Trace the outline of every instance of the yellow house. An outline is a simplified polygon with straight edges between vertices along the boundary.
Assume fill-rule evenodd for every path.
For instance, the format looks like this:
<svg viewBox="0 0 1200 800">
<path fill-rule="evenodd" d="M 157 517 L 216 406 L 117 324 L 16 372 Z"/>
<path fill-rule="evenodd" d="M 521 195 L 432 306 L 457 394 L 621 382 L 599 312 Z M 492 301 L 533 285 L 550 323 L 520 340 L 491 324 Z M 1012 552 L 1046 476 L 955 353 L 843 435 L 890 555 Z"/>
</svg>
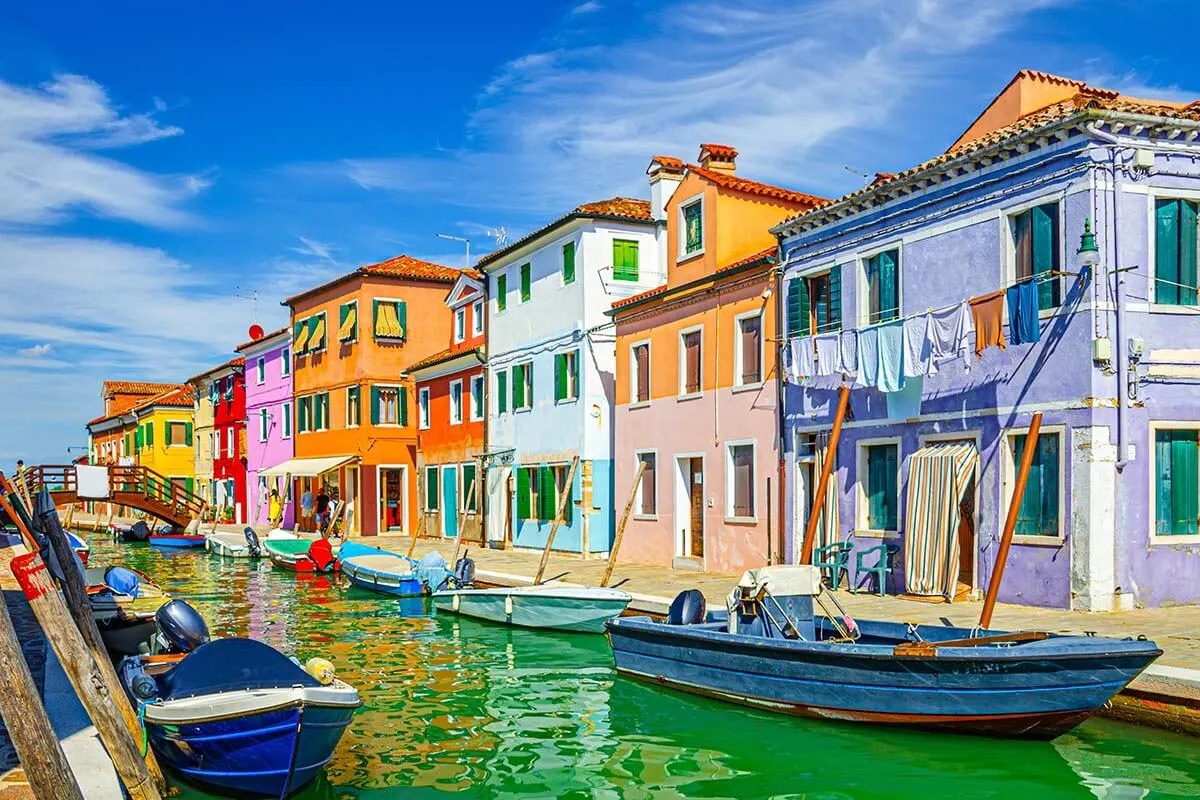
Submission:
<svg viewBox="0 0 1200 800">
<path fill-rule="evenodd" d="M 189 384 L 177 385 L 134 406 L 130 412 L 134 418 L 134 425 L 129 435 L 136 464 L 149 468 L 190 491 L 194 491 L 193 407 L 194 401 L 193 389 Z"/>
</svg>

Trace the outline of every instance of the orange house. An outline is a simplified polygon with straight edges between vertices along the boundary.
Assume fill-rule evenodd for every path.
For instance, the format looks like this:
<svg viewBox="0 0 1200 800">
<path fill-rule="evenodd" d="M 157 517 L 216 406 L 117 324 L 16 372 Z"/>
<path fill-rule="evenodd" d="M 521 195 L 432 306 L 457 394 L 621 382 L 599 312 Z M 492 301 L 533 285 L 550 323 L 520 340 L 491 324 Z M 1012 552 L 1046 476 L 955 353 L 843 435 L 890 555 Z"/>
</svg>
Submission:
<svg viewBox="0 0 1200 800">
<path fill-rule="evenodd" d="M 293 393 L 292 408 L 283 412 L 294 421 L 295 458 L 259 474 L 295 477 L 300 529 L 313 530 L 314 522 L 304 503 L 316 497 L 322 489 L 346 505 L 346 528 L 364 535 L 415 530 L 417 443 L 412 381 L 403 375 L 411 365 L 445 348 L 445 338 L 452 316 L 444 301 L 448 289 L 459 278 L 460 271 L 403 255 L 377 264 L 368 265 L 283 301 L 291 309 Z"/>
<path fill-rule="evenodd" d="M 445 301 L 451 312 L 451 323 L 444 335 L 445 349 L 413 365 L 408 372 L 416 385 L 417 409 L 419 487 L 418 494 L 424 536 L 456 537 L 461 523 L 463 537 L 472 541 L 484 541 L 480 509 L 484 506 L 481 462 L 485 445 L 486 400 L 485 372 L 486 305 L 484 275 L 473 271 L 463 271 Z"/>
<path fill-rule="evenodd" d="M 103 381 L 102 390 L 104 413 L 87 424 L 90 440 L 90 463 L 112 465 L 122 463 L 122 459 L 128 459 L 125 463 L 133 464 L 134 451 L 132 438 L 136 420 L 130 412 L 133 406 L 171 389 L 176 388 L 177 384 L 134 381 Z"/>
<path fill-rule="evenodd" d="M 770 227 L 818 203 L 820 198 L 740 177 L 735 173 L 737 150 L 724 145 L 702 144 L 697 165 L 660 155 L 649 166 L 652 213 L 666 228 L 666 285 L 612 303 L 617 341 L 615 408 L 614 486 L 618 505 L 631 496 L 638 467 L 645 465 L 620 555 L 622 561 L 732 572 L 769 563 L 780 556 L 777 424 L 776 314 L 772 294 L 777 247 Z"/>
</svg>

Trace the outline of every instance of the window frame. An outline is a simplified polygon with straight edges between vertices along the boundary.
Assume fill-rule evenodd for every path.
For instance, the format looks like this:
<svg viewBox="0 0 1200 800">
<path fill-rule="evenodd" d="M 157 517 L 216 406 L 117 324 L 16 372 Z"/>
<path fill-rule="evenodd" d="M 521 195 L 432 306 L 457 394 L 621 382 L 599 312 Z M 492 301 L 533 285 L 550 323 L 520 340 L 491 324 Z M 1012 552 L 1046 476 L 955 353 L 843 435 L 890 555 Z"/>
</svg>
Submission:
<svg viewBox="0 0 1200 800">
<path fill-rule="evenodd" d="M 234 458 L 236 453 L 236 427 L 230 426 L 227 430 L 228 434 L 226 438 L 225 458 L 230 459 Z"/>
<path fill-rule="evenodd" d="M 653 380 L 652 361 L 652 340 L 647 338 L 631 342 L 629 346 L 630 362 L 630 386 L 629 407 L 634 408 L 642 408 L 650 405 L 652 398 L 652 384 Z M 646 349 L 647 373 L 647 395 L 645 399 L 641 399 L 636 396 L 638 384 L 638 377 L 637 348 L 644 345 Z"/>
<path fill-rule="evenodd" d="M 759 504 L 758 477 L 758 454 L 757 439 L 730 439 L 723 443 L 723 457 L 725 471 L 724 482 L 725 499 L 723 511 L 724 522 L 732 524 L 757 524 L 759 519 L 758 514 Z M 734 513 L 735 481 L 735 466 L 733 462 L 733 448 L 747 446 L 751 448 L 751 516 L 741 516 Z"/>
<path fill-rule="evenodd" d="M 1194 313 L 1194 309 L 1200 304 L 1200 289 L 1197 290 L 1197 304 L 1176 304 L 1159 302 L 1157 292 L 1157 221 L 1156 214 L 1158 201 L 1177 200 L 1192 202 L 1198 205 L 1198 215 L 1200 215 L 1200 191 L 1179 188 L 1167 190 L 1162 188 L 1151 187 L 1148 197 L 1147 210 L 1148 285 L 1148 305 L 1151 313 L 1175 314 Z M 1197 281 L 1200 285 L 1200 240 L 1197 244 Z"/>
<path fill-rule="evenodd" d="M 574 237 L 560 243 L 559 249 L 561 262 L 560 267 L 560 273 L 561 286 L 567 286 L 575 283 L 578 278 L 578 255 L 579 247 Z M 572 255 L 571 262 L 571 274 L 569 280 L 566 271 L 567 262 L 566 253 L 569 247 Z"/>
<path fill-rule="evenodd" d="M 515 384 L 512 374 L 512 369 L 518 366 L 522 367 L 523 387 L 523 405 L 519 408 L 510 402 L 513 413 L 526 413 L 532 411 L 533 407 L 532 388 L 532 370 L 533 360 L 529 359 L 509 364 L 509 393 Z"/>
<path fill-rule="evenodd" d="M 678 205 L 678 235 L 676 264 L 681 264 L 704 255 L 707 244 L 707 240 L 705 228 L 705 199 L 702 191 L 683 200 Z M 687 252 L 687 236 L 685 211 L 694 206 L 699 206 L 700 212 L 700 246 L 696 251 Z"/>
<path fill-rule="evenodd" d="M 564 405 L 579 402 L 579 349 L 575 348 L 553 353 L 555 372 L 554 378 L 555 384 L 555 405 Z M 561 362 L 565 371 L 565 394 L 563 398 L 558 398 L 558 367 Z M 562 361 L 558 361 L 561 355 Z"/>
<path fill-rule="evenodd" d="M 485 304 L 484 299 L 481 297 L 471 302 L 472 318 L 471 332 L 473 336 L 478 336 L 483 334 L 484 326 L 484 308 Z"/>
<path fill-rule="evenodd" d="M 339 344 L 350 344 L 357 343 L 359 337 L 358 333 L 361 322 L 361 316 L 359 313 L 357 297 L 356 299 L 339 304 L 339 323 L 338 340 Z M 355 317 L 355 323 L 354 328 L 350 337 L 346 339 L 341 339 L 340 332 L 341 323 L 340 316 L 341 308 L 346 306 L 352 306 Z"/>
<path fill-rule="evenodd" d="M 465 461 L 459 463 L 457 473 L 459 485 L 458 499 L 459 503 L 459 511 L 470 517 L 478 514 L 480 506 L 480 499 L 477 493 L 473 500 L 473 508 L 467 506 L 467 498 L 470 491 L 469 484 L 479 486 L 479 464 L 475 461 Z M 468 467 L 472 470 L 472 479 L 470 483 L 466 480 L 466 471 Z"/>
<path fill-rule="evenodd" d="M 1042 425 L 1038 435 L 1055 435 L 1058 440 L 1058 535 L 1014 535 L 1013 543 L 1025 545 L 1060 547 L 1066 542 L 1067 492 L 1069 442 L 1067 438 L 1067 428 L 1064 424 Z M 1004 509 L 1010 508 L 1019 466 L 1014 460 L 1014 439 L 1018 436 L 1028 436 L 1029 426 L 1003 428 L 1001 440 L 1001 495 Z"/>
<path fill-rule="evenodd" d="M 256 385 L 261 386 L 265 384 L 266 376 L 266 356 L 257 356 L 255 367 Z"/>
<path fill-rule="evenodd" d="M 895 240 L 855 254 L 856 272 L 856 316 L 859 328 L 881 325 L 903 319 L 904 297 L 904 281 L 903 277 L 905 258 L 905 244 L 903 240 Z M 896 315 L 892 320 L 871 322 L 870 289 L 868 270 L 868 261 L 891 250 L 897 253 L 896 290 Z M 818 274 L 820 270 L 805 273 L 805 277 Z M 843 287 L 843 299 L 845 294 Z"/>
<path fill-rule="evenodd" d="M 360 427 L 362 419 L 361 410 L 361 386 L 358 385 L 346 386 L 346 429 L 354 429 Z M 356 419 L 352 424 L 351 420 L 351 408 L 357 408 Z M 351 392 L 355 393 L 354 402 L 351 402 Z"/>
<path fill-rule="evenodd" d="M 463 379 L 458 379 L 449 382 L 448 392 L 449 410 L 449 425 L 458 425 L 462 424 L 464 419 L 463 392 Z M 457 415 L 455 407 L 455 392 L 456 388 L 458 397 L 457 404 Z"/>
<path fill-rule="evenodd" d="M 166 420 L 164 434 L 164 447 L 183 447 L 187 446 L 187 429 L 190 424 L 186 421 L 176 420 Z M 171 433 L 172 427 L 177 425 L 183 428 L 182 441 L 174 442 Z"/>
<path fill-rule="evenodd" d="M 649 485 L 653 496 L 653 503 L 654 511 L 649 513 L 642 511 L 646 483 L 644 479 L 638 487 L 634 497 L 633 516 L 634 520 L 655 521 L 659 520 L 658 504 L 657 479 L 660 462 L 657 448 L 643 448 L 633 450 L 633 475 L 636 475 L 643 456 L 648 455 L 653 456 L 655 467 L 654 472 L 655 480 Z"/>
<path fill-rule="evenodd" d="M 1200 430 L 1200 420 L 1151 420 L 1148 429 L 1148 493 L 1147 497 L 1148 511 L 1148 542 L 1150 547 L 1177 545 L 1193 545 L 1200 544 L 1200 534 L 1158 534 L 1157 529 L 1157 515 L 1155 504 L 1158 470 L 1158 462 L 1155 444 L 1157 432 L 1161 430 Z"/>
<path fill-rule="evenodd" d="M 486 412 L 486 395 L 485 376 L 481 373 L 469 377 L 468 382 L 468 395 L 470 399 L 469 419 L 473 422 L 481 421 L 485 418 Z M 479 392 L 479 402 L 475 401 L 475 387 L 478 383 L 480 387 Z"/>
<path fill-rule="evenodd" d="M 372 321 L 371 339 L 375 342 L 381 342 L 385 344 L 394 343 L 407 343 L 409 339 L 409 331 L 407 323 L 407 302 L 404 298 L 380 296 L 371 298 Z M 375 314 L 376 309 L 379 304 L 394 304 L 401 330 L 401 336 L 378 336 L 375 332 L 376 327 Z M 399 316 L 399 304 L 405 304 L 405 319 L 400 323 Z"/>
<path fill-rule="evenodd" d="M 431 403 L 430 387 L 426 386 L 420 386 L 417 391 L 418 417 L 418 430 L 427 430 L 431 428 Z"/>
<path fill-rule="evenodd" d="M 1038 207 L 1055 203 L 1057 207 L 1057 241 L 1056 257 L 1059 270 L 1064 270 L 1069 263 L 1068 259 L 1066 235 L 1066 217 L 1064 198 L 1060 192 L 1042 195 L 1005 208 L 1000 212 L 1001 240 L 1002 244 L 1001 265 L 1002 285 L 1011 286 L 1017 282 L 1017 258 L 1016 221 L 1017 217 Z M 1066 301 L 1064 280 L 1062 276 L 1057 278 L 1059 304 L 1039 311 L 1038 319 L 1051 318 L 1064 307 Z M 1153 242 L 1153 230 L 1149 234 Z M 1153 248 L 1149 252 L 1153 254 Z"/>
<path fill-rule="evenodd" d="M 319 318 L 324 327 L 323 345 L 319 348 L 307 347 L 304 354 L 312 355 L 323 354 L 328 350 L 328 346 L 330 335 L 328 324 L 328 314 L 323 310 L 312 314 L 306 318 L 306 322 Z"/>
<path fill-rule="evenodd" d="M 402 388 L 401 384 L 371 384 L 372 387 L 378 390 L 379 404 L 379 412 L 380 422 L 375 424 L 374 427 L 402 428 L 404 426 L 400 419 L 400 405 L 399 401 Z M 396 420 L 393 422 L 383 422 L 383 390 L 390 390 L 395 392 L 395 414 Z"/>
<path fill-rule="evenodd" d="M 855 504 L 854 525 L 854 535 L 861 538 L 884 539 L 895 539 L 900 538 L 899 528 L 903 510 L 903 483 L 902 479 L 904 451 L 902 436 L 888 436 L 859 439 L 855 443 L 855 458 L 856 478 L 854 488 Z M 896 499 L 896 512 L 897 530 L 868 528 L 869 512 L 869 494 L 867 490 L 868 464 L 867 449 L 878 445 L 895 445 L 897 450 Z"/>
<path fill-rule="evenodd" d="M 314 431 L 321 432 L 331 430 L 330 410 L 329 397 L 328 392 L 319 392 L 312 395 L 313 401 L 313 417 Z M 323 426 L 319 428 L 315 427 L 317 418 L 316 411 L 318 404 L 322 406 L 322 412 L 321 419 Z"/>
<path fill-rule="evenodd" d="M 699 398 L 704 395 L 704 325 L 700 324 L 678 329 L 677 336 L 678 378 L 677 389 L 677 400 L 683 401 Z M 698 368 L 699 370 L 697 392 L 687 393 L 686 372 L 687 367 L 686 356 L 685 336 L 692 333 L 700 333 Z"/>
<path fill-rule="evenodd" d="M 291 439 L 293 434 L 294 425 L 292 417 L 292 409 L 293 405 L 290 400 L 281 404 L 281 413 L 286 422 L 281 428 L 281 439 Z"/>
<path fill-rule="evenodd" d="M 453 343 L 459 343 L 465 341 L 467 334 L 466 311 L 466 306 L 465 305 L 454 308 L 453 327 Z"/>
<path fill-rule="evenodd" d="M 507 269 L 499 272 L 496 276 L 496 295 L 495 299 L 496 307 L 496 313 L 501 314 L 507 312 L 508 274 Z"/>
<path fill-rule="evenodd" d="M 734 370 L 732 391 L 737 392 L 757 389 L 762 387 L 766 381 L 766 344 L 765 315 L 763 309 L 758 309 L 735 315 L 734 320 Z M 743 377 L 744 372 L 742 338 L 742 323 L 746 320 L 758 318 L 759 322 L 758 372 L 759 378 L 754 382 L 744 382 Z"/>
<path fill-rule="evenodd" d="M 532 258 L 519 266 L 518 271 L 518 294 L 521 305 L 532 301 L 532 287 L 533 283 L 532 268 Z"/>
<path fill-rule="evenodd" d="M 637 255 L 636 275 L 632 277 L 618 274 L 616 262 L 614 257 L 611 272 L 611 278 L 614 283 L 633 284 L 640 283 L 643 279 L 641 273 L 641 239 L 632 234 L 616 235 L 612 237 L 611 244 L 614 256 L 617 243 L 632 244 L 634 251 Z"/>
<path fill-rule="evenodd" d="M 265 407 L 259 409 L 259 439 L 260 443 L 264 443 L 268 441 L 269 435 L 269 413 L 267 408 Z"/>
<path fill-rule="evenodd" d="M 290 377 L 292 370 L 292 349 L 290 345 L 280 349 L 280 377 Z"/>
</svg>

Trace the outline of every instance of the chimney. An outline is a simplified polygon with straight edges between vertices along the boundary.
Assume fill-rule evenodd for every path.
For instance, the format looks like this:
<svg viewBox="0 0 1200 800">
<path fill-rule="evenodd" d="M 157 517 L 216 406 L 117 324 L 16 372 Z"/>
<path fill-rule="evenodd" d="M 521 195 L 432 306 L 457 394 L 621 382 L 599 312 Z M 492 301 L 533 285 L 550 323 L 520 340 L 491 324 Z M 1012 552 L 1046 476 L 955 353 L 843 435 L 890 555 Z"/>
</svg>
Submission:
<svg viewBox="0 0 1200 800">
<path fill-rule="evenodd" d="M 734 172 L 736 159 L 738 152 L 734 147 L 720 144 L 701 144 L 698 160 L 702 168 Z"/>
<path fill-rule="evenodd" d="M 666 217 L 665 208 L 683 178 L 684 164 L 682 160 L 669 156 L 654 156 L 646 172 L 649 177 L 651 216 L 656 221 L 665 221 Z"/>
</svg>

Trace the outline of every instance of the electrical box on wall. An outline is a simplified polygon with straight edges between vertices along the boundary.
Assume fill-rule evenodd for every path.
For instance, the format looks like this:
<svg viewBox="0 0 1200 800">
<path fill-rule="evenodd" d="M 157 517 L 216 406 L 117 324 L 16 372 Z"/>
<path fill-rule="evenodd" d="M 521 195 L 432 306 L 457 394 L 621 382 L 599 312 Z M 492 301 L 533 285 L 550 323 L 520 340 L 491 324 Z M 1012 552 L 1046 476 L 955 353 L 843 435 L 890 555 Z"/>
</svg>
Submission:
<svg viewBox="0 0 1200 800">
<path fill-rule="evenodd" d="M 1101 337 L 1092 339 L 1092 356 L 1094 361 L 1112 361 L 1112 343 L 1110 338 L 1106 337 Z"/>
<path fill-rule="evenodd" d="M 1129 352 L 1131 358 L 1140 359 L 1144 353 L 1144 340 L 1140 337 L 1131 337 L 1128 341 Z"/>
<path fill-rule="evenodd" d="M 1155 165 L 1155 155 L 1152 150 L 1144 149 L 1137 149 L 1135 152 L 1134 167 L 1140 169 L 1152 169 Z"/>
</svg>

